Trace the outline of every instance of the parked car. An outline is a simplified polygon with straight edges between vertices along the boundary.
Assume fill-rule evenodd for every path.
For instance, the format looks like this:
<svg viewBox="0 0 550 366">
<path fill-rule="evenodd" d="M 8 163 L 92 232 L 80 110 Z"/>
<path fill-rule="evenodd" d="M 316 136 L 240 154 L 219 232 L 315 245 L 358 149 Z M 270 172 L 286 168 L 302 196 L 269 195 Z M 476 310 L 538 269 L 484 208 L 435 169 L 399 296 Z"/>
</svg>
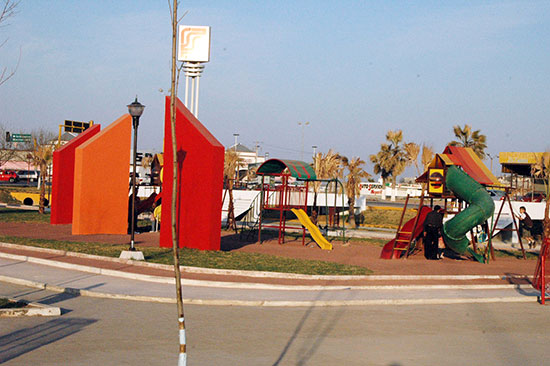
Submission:
<svg viewBox="0 0 550 366">
<path fill-rule="evenodd" d="M 14 182 L 18 181 L 19 178 L 16 172 L 11 170 L 0 170 L 0 181 L 8 181 L 13 183 Z"/>
<path fill-rule="evenodd" d="M 491 196 L 493 200 L 503 200 L 503 199 L 505 195 L 505 191 L 498 190 L 494 189 L 489 189 L 488 191 Z"/>
<path fill-rule="evenodd" d="M 39 172 L 35 170 L 20 170 L 16 172 L 20 180 L 26 180 L 32 182 L 38 181 L 39 176 Z"/>
<path fill-rule="evenodd" d="M 544 194 L 539 193 L 536 193 L 532 194 L 527 194 L 521 197 L 519 200 L 523 202 L 541 202 L 545 200 L 545 198 Z"/>
</svg>

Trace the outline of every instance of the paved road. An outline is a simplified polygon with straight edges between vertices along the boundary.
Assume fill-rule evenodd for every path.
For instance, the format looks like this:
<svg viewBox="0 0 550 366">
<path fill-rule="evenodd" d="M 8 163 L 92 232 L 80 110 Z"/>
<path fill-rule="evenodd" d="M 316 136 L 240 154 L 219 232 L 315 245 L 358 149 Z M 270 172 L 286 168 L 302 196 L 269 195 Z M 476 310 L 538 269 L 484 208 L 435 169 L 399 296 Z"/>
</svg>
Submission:
<svg viewBox="0 0 550 366">
<path fill-rule="evenodd" d="M 281 308 L 185 306 L 188 335 L 189 365 L 382 365 L 386 366 L 441 365 L 542 365 L 550 356 L 547 333 L 550 328 L 549 309 L 533 302 L 522 304 L 481 304 L 320 308 Z M 65 314 L 56 318 L 30 318 L 2 319 L 0 330 L 0 363 L 7 365 L 68 365 L 176 365 L 177 331 L 175 305 L 88 298 L 35 290 L 19 286 L 0 284 L 0 295 L 34 300 L 62 307 Z"/>
<path fill-rule="evenodd" d="M 387 289 L 374 289 L 370 287 L 344 287 L 334 288 L 318 287 L 311 289 L 298 288 L 298 290 L 279 289 L 276 285 L 231 284 L 231 288 L 222 288 L 223 283 L 216 285 L 188 285 L 184 285 L 184 294 L 187 299 L 241 301 L 253 302 L 257 301 L 270 302 L 274 305 L 278 302 L 372 302 L 392 300 L 422 301 L 424 300 L 446 302 L 450 299 L 475 299 L 497 299 L 502 298 L 514 301 L 536 301 L 537 294 L 531 287 L 487 289 L 487 287 L 480 289 L 437 288 Z M 120 294 L 136 296 L 150 296 L 168 298 L 174 298 L 174 284 L 140 281 L 123 278 L 95 274 L 0 258 L 0 275 L 18 278 L 65 287 L 111 294 Z"/>
</svg>

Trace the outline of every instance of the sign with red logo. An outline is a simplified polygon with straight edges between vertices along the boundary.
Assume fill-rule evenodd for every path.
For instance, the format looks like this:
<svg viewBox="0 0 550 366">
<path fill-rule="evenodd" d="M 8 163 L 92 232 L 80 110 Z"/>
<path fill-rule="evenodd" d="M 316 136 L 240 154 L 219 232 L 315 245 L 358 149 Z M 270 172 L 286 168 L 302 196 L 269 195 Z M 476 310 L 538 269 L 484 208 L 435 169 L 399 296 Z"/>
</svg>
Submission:
<svg viewBox="0 0 550 366">
<path fill-rule="evenodd" d="M 442 194 L 444 190 L 444 185 L 445 181 L 444 174 L 444 169 L 429 169 L 429 181 L 428 192 L 431 194 Z"/>
<path fill-rule="evenodd" d="M 178 57 L 178 61 L 191 62 L 209 62 L 210 58 L 210 26 L 192 26 L 180 25 L 179 28 Z"/>
</svg>

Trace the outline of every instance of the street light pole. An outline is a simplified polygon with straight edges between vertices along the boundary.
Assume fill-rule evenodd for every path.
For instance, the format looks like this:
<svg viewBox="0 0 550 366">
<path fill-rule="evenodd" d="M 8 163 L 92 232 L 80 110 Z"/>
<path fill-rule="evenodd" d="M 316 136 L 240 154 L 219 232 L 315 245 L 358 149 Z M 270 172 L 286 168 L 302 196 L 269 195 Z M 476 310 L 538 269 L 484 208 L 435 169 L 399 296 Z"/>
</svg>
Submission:
<svg viewBox="0 0 550 366">
<path fill-rule="evenodd" d="M 493 172 L 493 160 L 495 157 L 488 153 L 487 154 L 487 155 L 490 159 L 490 170 L 492 174 Z"/>
<path fill-rule="evenodd" d="M 314 145 L 312 146 L 313 150 L 313 155 L 315 159 L 316 156 L 316 151 L 318 146 Z"/>
<path fill-rule="evenodd" d="M 235 133 L 233 134 L 235 143 L 234 144 L 234 148 L 235 152 L 237 151 L 237 147 L 239 134 L 237 133 Z"/>
<path fill-rule="evenodd" d="M 131 184 L 132 184 L 131 215 L 131 223 L 130 227 L 131 231 L 130 251 L 135 251 L 135 242 L 136 206 L 136 199 L 137 195 L 136 188 L 136 171 L 137 149 L 137 134 L 139 123 L 140 116 L 143 112 L 145 106 L 139 103 L 136 96 L 135 101 L 128 105 L 129 112 L 132 117 L 133 133 L 133 163 L 132 161 L 133 170 Z"/>
</svg>

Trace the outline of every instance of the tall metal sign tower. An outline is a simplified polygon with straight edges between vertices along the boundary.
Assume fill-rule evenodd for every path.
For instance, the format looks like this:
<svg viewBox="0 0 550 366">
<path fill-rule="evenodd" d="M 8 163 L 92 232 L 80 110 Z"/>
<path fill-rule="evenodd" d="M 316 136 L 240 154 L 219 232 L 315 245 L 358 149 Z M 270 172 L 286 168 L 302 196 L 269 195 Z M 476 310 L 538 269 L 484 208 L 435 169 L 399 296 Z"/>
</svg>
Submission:
<svg viewBox="0 0 550 366">
<path fill-rule="evenodd" d="M 208 26 L 195 26 L 179 25 L 178 60 L 184 63 L 183 68 L 185 75 L 185 93 L 184 104 L 198 119 L 199 92 L 200 82 L 200 77 L 204 68 L 203 64 L 210 61 L 210 40 L 211 28 Z"/>
</svg>

